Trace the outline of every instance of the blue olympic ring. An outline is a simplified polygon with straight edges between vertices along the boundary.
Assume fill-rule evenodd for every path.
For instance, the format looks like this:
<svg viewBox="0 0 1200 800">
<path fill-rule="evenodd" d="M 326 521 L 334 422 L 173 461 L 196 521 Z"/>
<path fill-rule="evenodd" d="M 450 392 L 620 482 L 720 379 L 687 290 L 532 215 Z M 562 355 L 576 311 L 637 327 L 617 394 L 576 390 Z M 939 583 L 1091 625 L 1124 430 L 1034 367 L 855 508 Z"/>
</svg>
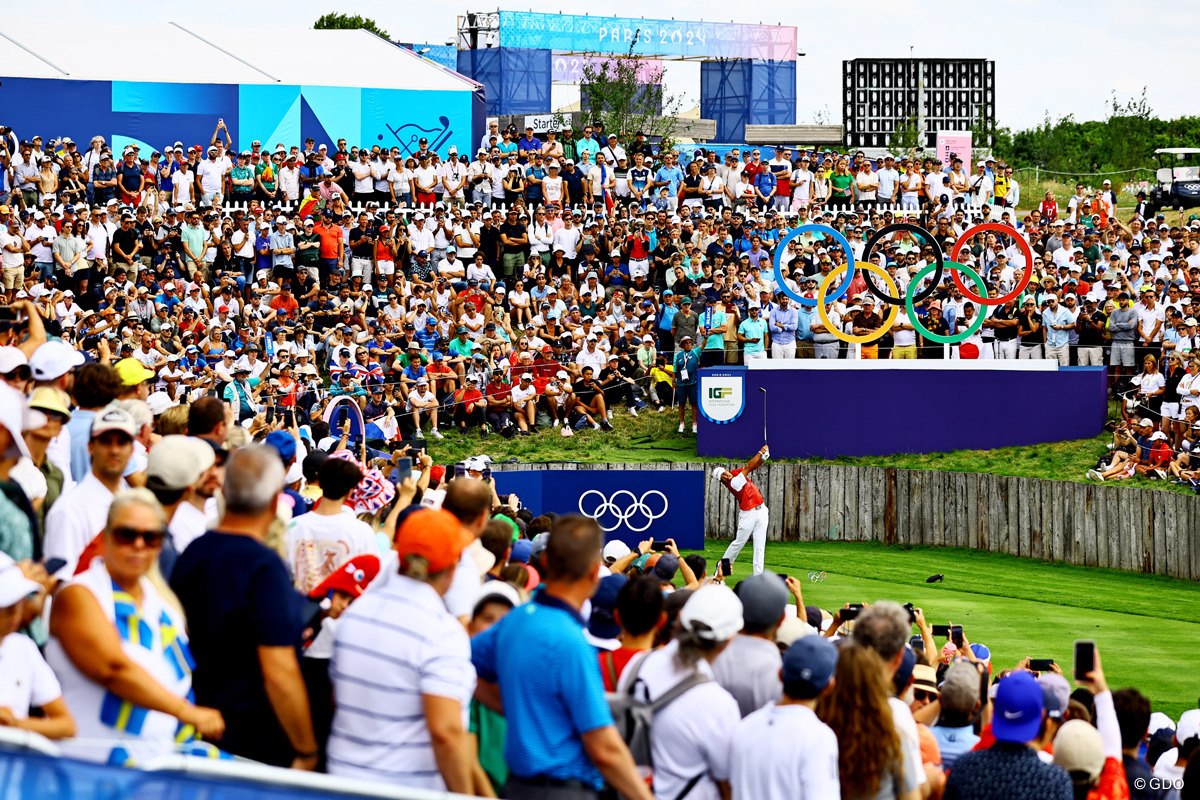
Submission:
<svg viewBox="0 0 1200 800">
<path fill-rule="evenodd" d="M 788 243 L 799 235 L 809 232 L 818 232 L 830 237 L 844 250 L 850 267 L 846 271 L 846 277 L 836 292 L 826 298 L 828 302 L 835 301 L 847 293 L 855 273 L 854 266 L 856 262 L 852 249 L 847 239 L 832 227 L 820 224 L 805 224 L 791 231 L 778 242 L 774 258 L 774 277 L 779 290 L 794 301 L 804 306 L 815 306 L 818 300 L 806 298 L 792 291 L 785 282 L 782 273 L 782 256 Z"/>
</svg>

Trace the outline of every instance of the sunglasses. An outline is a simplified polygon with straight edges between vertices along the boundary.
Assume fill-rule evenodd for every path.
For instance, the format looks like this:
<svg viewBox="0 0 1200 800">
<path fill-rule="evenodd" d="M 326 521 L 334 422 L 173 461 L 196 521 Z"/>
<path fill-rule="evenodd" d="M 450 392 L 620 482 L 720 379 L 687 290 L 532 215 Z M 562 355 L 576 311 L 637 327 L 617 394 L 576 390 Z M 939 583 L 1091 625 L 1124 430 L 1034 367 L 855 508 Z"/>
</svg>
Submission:
<svg viewBox="0 0 1200 800">
<path fill-rule="evenodd" d="M 931 702 L 938 699 L 939 695 L 937 693 L 920 690 L 914 690 L 914 699 L 918 701 L 926 701 Z"/>
<path fill-rule="evenodd" d="M 166 535 L 166 531 L 161 529 L 144 531 L 128 527 L 117 527 L 110 532 L 117 543 L 123 545 L 133 545 L 139 537 L 144 541 L 147 547 L 155 548 L 161 545 L 163 540 Z"/>
</svg>

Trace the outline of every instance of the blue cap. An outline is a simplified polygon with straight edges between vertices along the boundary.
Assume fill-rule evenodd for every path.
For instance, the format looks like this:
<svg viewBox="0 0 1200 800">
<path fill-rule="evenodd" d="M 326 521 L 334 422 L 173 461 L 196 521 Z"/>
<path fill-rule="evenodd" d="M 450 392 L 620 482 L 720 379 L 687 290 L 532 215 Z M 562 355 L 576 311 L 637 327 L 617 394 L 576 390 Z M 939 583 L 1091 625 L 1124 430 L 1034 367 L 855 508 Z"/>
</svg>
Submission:
<svg viewBox="0 0 1200 800">
<path fill-rule="evenodd" d="M 679 559 L 673 554 L 668 553 L 660 556 L 653 569 L 654 576 L 661 581 L 666 582 L 673 580 L 678 570 L 679 564 Z"/>
<path fill-rule="evenodd" d="M 993 733 L 997 741 L 1026 743 L 1037 737 L 1041 725 L 1043 708 L 1043 690 L 1031 673 L 1022 671 L 1012 673 L 1000 681 L 994 698 Z"/>
<path fill-rule="evenodd" d="M 433 361 L 443 361 L 443 355 L 439 352 L 434 352 L 432 356 Z"/>
<path fill-rule="evenodd" d="M 264 442 L 265 445 L 274 449 L 278 452 L 285 466 L 289 465 L 294 458 L 296 453 L 296 442 L 293 436 L 289 433 L 285 431 L 273 431 L 265 437 Z"/>
<path fill-rule="evenodd" d="M 834 675 L 838 656 L 837 649 L 825 636 L 811 635 L 797 640 L 784 652 L 782 666 L 782 679 L 785 684 L 806 684 L 814 695 L 826 687 Z"/>
<path fill-rule="evenodd" d="M 532 546 L 530 541 L 526 539 L 519 539 L 511 545 L 510 562 L 528 563 L 531 554 Z"/>
<path fill-rule="evenodd" d="M 616 639 L 620 634 L 621 630 L 620 625 L 615 622 L 614 613 L 618 592 L 629 580 L 623 574 L 614 574 L 601 579 L 591 599 L 591 605 L 592 609 L 588 624 L 588 632 L 599 639 Z"/>
</svg>

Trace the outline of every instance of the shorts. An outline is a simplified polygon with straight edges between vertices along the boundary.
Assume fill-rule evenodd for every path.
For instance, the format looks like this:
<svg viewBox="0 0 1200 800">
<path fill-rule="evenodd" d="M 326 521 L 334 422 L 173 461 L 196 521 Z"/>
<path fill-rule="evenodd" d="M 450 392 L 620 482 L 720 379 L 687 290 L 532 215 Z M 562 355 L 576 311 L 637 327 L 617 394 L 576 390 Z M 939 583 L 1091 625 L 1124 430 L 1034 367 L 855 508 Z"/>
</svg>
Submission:
<svg viewBox="0 0 1200 800">
<path fill-rule="evenodd" d="M 1133 342 L 1122 341 L 1120 342 L 1113 342 L 1111 346 L 1109 362 L 1110 366 L 1123 366 L 1134 367 L 1134 346 Z"/>
<path fill-rule="evenodd" d="M 1182 411 L 1180 403 L 1168 403 L 1164 402 L 1161 406 L 1160 413 L 1164 421 L 1183 421 Z"/>
<path fill-rule="evenodd" d="M 24 265 L 14 267 L 4 267 L 0 281 L 4 290 L 18 290 L 23 289 L 24 275 Z"/>
<path fill-rule="evenodd" d="M 369 278 L 371 271 L 371 263 L 370 259 L 358 257 L 351 257 L 351 277 L 357 276 Z"/>
<path fill-rule="evenodd" d="M 392 261 L 377 261 L 378 274 L 388 276 L 395 274 L 395 263 Z"/>
<path fill-rule="evenodd" d="M 681 406 L 691 404 L 694 409 L 698 404 L 698 384 L 694 382 L 686 385 L 678 385 L 676 388 L 676 395 L 677 403 Z"/>
</svg>

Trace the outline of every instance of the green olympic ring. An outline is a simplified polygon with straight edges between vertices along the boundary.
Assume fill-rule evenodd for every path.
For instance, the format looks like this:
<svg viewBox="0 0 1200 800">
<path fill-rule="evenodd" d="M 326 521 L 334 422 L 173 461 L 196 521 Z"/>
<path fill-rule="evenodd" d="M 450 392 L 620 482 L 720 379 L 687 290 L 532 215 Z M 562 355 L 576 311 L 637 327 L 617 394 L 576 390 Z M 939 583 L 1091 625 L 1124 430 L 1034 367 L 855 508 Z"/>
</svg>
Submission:
<svg viewBox="0 0 1200 800">
<path fill-rule="evenodd" d="M 982 327 L 986 314 L 986 307 L 980 307 L 975 320 L 963 332 L 943 336 L 929 332 L 920 322 L 914 308 L 912 293 L 906 293 L 905 304 L 910 323 L 925 338 L 938 343 L 953 344 L 960 342 L 976 333 Z M 965 271 L 986 298 L 987 288 L 981 276 L 969 267 L 957 262 L 946 260 L 945 265 L 947 269 Z M 928 264 L 917 271 L 910 281 L 910 286 L 919 286 L 921 280 L 940 266 L 936 263 Z"/>
</svg>

